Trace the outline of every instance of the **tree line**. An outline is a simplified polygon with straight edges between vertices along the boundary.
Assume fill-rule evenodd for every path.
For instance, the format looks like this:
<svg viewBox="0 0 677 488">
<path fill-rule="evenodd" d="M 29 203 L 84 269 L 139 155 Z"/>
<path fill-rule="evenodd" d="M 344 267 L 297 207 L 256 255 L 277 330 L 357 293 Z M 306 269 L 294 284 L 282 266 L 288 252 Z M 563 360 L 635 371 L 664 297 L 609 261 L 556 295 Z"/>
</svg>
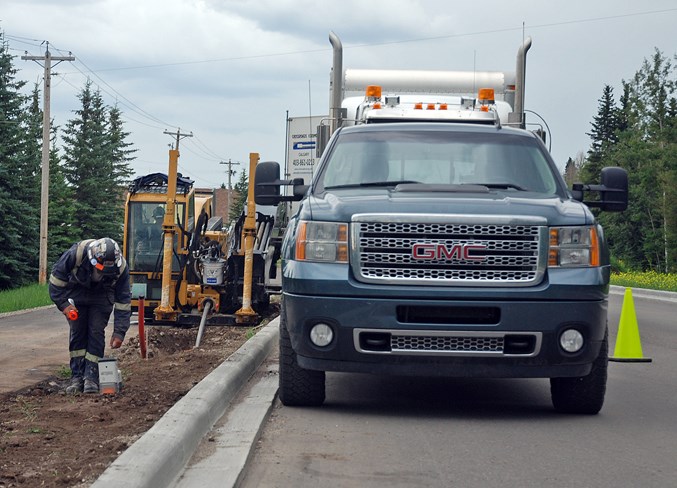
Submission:
<svg viewBox="0 0 677 488">
<path fill-rule="evenodd" d="M 610 244 L 614 264 L 620 269 L 665 272 L 677 272 L 677 82 L 675 65 L 657 48 L 652 57 L 645 60 L 632 79 L 622 81 L 622 93 L 616 102 L 613 88 L 607 84 L 603 88 L 596 114 L 593 118 L 589 135 L 592 141 L 586 157 L 569 158 L 564 177 L 570 182 L 577 179 L 585 183 L 596 183 L 603 166 L 618 166 L 627 170 L 629 175 L 629 207 L 623 213 L 602 213 L 598 215 Z"/>
<path fill-rule="evenodd" d="M 130 166 L 134 151 L 124 127 L 119 108 L 106 105 L 99 90 L 88 80 L 78 95 L 79 107 L 63 128 L 52 127 L 49 164 L 50 168 L 48 223 L 48 263 L 52 263 L 73 243 L 86 238 L 110 237 L 122 243 L 124 212 L 124 193 L 133 172 Z M 9 55 L 7 42 L 0 31 L 0 290 L 10 289 L 37 282 L 39 259 L 40 235 L 42 129 L 42 111 L 40 107 L 40 91 L 36 84 L 29 96 L 23 93 L 25 82 L 17 79 L 13 56 Z M 61 144 L 56 144 L 60 136 Z"/>
<path fill-rule="evenodd" d="M 622 80 L 622 93 L 617 102 L 611 85 L 605 85 L 589 132 L 592 142 L 588 151 L 567 162 L 564 175 L 567 182 L 597 183 L 603 166 L 619 166 L 628 170 L 630 186 L 629 209 L 621 213 L 600 213 L 598 217 L 605 228 L 615 266 L 627 269 L 677 272 L 677 82 L 673 63 L 657 49 L 630 80 Z M 78 95 L 79 107 L 63 128 L 53 127 L 51 135 L 48 240 L 48 261 L 50 265 L 73 243 L 86 238 L 110 237 L 122 242 L 124 214 L 124 194 L 133 171 L 130 165 L 135 151 L 124 128 L 119 107 L 106 105 L 99 91 L 88 80 Z M 38 274 L 41 177 L 42 117 L 39 86 L 34 86 L 30 95 L 23 94 L 24 81 L 17 80 L 14 59 L 0 30 L 0 251 L 0 290 L 36 283 Z M 248 183 L 244 172 L 235 186 L 239 196 L 232 219 L 238 217 L 246 199 Z"/>
</svg>

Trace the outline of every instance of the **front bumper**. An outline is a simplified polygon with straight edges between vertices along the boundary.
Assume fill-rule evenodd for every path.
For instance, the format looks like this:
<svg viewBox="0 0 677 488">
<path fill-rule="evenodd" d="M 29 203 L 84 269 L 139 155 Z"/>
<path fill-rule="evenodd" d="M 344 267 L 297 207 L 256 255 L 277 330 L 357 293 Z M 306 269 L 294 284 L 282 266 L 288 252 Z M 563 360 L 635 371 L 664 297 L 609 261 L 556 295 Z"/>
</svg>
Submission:
<svg viewBox="0 0 677 488">
<path fill-rule="evenodd" d="M 290 293 L 284 293 L 284 318 L 299 365 L 305 369 L 383 374 L 464 377 L 524 378 L 585 376 L 590 372 L 592 363 L 599 353 L 606 329 L 607 301 L 465 300 L 425 300 L 419 299 L 310 296 Z M 485 349 L 461 351 L 444 351 L 446 343 L 466 336 L 477 338 L 483 344 L 485 338 L 504 338 L 506 343 L 522 343 L 521 338 L 533 338 L 527 348 Z M 407 336 L 418 342 L 419 335 L 444 345 L 424 350 L 398 348 L 384 343 L 365 340 Z M 580 331 L 585 339 L 584 347 L 575 354 L 566 353 L 559 347 L 559 335 L 564 329 L 572 327 Z M 334 331 L 334 341 L 321 349 L 310 342 L 310 329 L 318 322 L 329 324 Z M 431 314 L 407 311 L 438 311 Z M 448 311 L 450 315 L 448 321 L 443 314 Z"/>
</svg>

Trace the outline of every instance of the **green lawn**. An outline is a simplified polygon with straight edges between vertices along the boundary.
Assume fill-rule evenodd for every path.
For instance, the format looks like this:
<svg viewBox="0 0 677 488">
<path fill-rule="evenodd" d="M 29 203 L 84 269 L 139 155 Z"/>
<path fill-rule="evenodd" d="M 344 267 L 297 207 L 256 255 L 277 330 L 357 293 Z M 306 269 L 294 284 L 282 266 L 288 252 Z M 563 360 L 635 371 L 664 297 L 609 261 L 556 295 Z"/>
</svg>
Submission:
<svg viewBox="0 0 677 488">
<path fill-rule="evenodd" d="M 49 297 L 47 285 L 40 285 L 36 284 L 12 290 L 0 291 L 0 313 L 28 309 L 52 304 Z"/>
</svg>

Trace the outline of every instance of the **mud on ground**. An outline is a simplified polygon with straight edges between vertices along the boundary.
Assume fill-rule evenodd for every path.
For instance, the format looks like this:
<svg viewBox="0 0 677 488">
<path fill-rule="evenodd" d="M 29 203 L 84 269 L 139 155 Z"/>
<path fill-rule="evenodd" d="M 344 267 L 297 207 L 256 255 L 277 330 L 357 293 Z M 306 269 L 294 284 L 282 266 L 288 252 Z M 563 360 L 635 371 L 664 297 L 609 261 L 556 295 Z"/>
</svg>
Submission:
<svg viewBox="0 0 677 488">
<path fill-rule="evenodd" d="M 122 452 L 151 427 L 170 408 L 195 385 L 242 345 L 253 332 L 252 327 L 206 327 L 199 349 L 194 348 L 198 328 L 184 329 L 162 326 L 146 327 L 149 341 L 147 360 L 141 360 L 138 337 L 127 340 L 119 350 L 111 352 L 108 348 L 105 354 L 117 358 L 124 382 L 122 390 L 114 395 L 66 395 L 63 391 L 70 380 L 59 377 L 57 372 L 47 380 L 17 391 L 0 395 L 0 488 L 19 487 L 88 487 Z"/>
</svg>

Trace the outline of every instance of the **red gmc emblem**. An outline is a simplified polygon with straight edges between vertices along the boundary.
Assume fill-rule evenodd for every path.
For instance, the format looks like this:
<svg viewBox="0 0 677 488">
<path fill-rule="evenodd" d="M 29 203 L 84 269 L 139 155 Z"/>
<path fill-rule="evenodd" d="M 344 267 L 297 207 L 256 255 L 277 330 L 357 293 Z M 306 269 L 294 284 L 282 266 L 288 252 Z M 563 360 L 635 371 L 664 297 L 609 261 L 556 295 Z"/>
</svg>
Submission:
<svg viewBox="0 0 677 488">
<path fill-rule="evenodd" d="M 448 247 L 443 244 L 425 243 L 415 243 L 412 248 L 412 254 L 414 259 L 419 260 L 457 260 L 482 261 L 486 260 L 486 256 L 471 255 L 471 251 L 484 250 L 487 246 L 480 244 L 454 244 Z"/>
</svg>

